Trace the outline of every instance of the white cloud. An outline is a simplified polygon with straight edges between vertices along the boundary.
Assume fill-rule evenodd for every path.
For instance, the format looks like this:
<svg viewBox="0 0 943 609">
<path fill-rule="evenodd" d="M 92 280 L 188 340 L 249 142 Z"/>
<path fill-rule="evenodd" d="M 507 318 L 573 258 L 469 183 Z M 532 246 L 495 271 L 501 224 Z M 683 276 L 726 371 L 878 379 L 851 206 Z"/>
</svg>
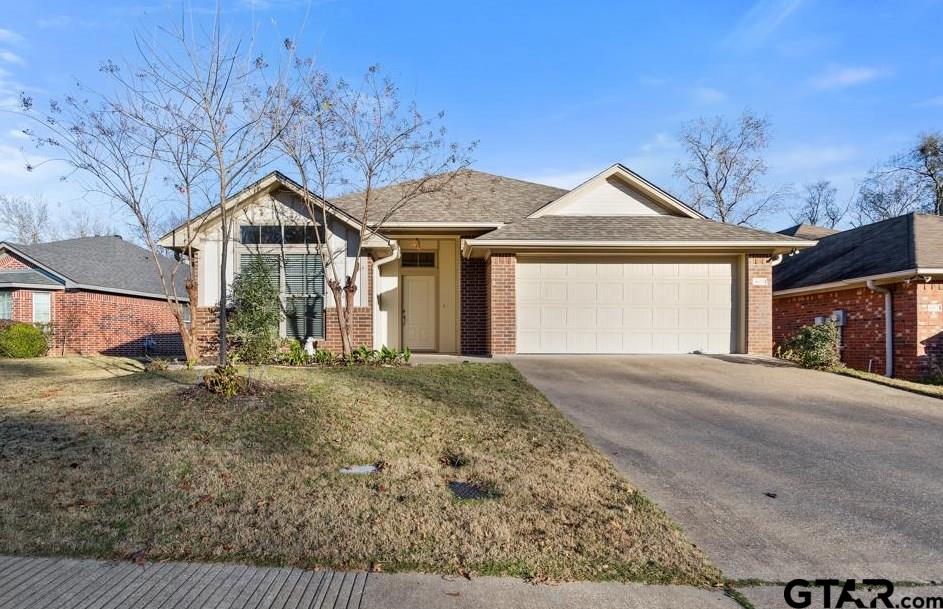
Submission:
<svg viewBox="0 0 943 609">
<path fill-rule="evenodd" d="M 805 0 L 759 0 L 744 14 L 724 41 L 725 46 L 734 46 L 746 48 L 756 46 L 768 40 L 786 20 L 800 8 Z"/>
<path fill-rule="evenodd" d="M 799 173 L 807 171 L 820 169 L 830 166 L 842 164 L 855 159 L 860 154 L 856 147 L 849 145 L 799 145 L 780 152 L 771 154 L 768 160 L 768 165 L 780 173 Z"/>
<path fill-rule="evenodd" d="M 0 28 L 0 43 L 17 44 L 23 41 L 23 37 L 18 33 L 8 29 Z"/>
<path fill-rule="evenodd" d="M 23 59 L 18 55 L 8 50 L 0 50 L 0 61 L 13 64 L 20 64 L 24 63 Z"/>
<path fill-rule="evenodd" d="M 719 103 L 724 101 L 727 99 L 727 95 L 723 92 L 717 89 L 706 86 L 700 85 L 691 90 L 691 92 L 695 100 L 700 103 L 711 104 Z"/>
<path fill-rule="evenodd" d="M 832 66 L 811 80 L 812 87 L 822 90 L 838 89 L 863 84 L 872 81 L 885 75 L 887 71 L 878 67 L 860 66 L 854 67 Z"/>
<path fill-rule="evenodd" d="M 24 133 L 22 129 L 12 129 L 7 132 L 8 137 L 12 139 L 23 140 L 29 139 L 29 136 Z"/>
<path fill-rule="evenodd" d="M 677 147 L 678 143 L 676 139 L 669 134 L 664 132 L 658 132 L 649 140 L 640 147 L 641 152 L 653 152 L 661 150 L 671 149 Z"/>
<path fill-rule="evenodd" d="M 915 104 L 916 107 L 943 107 L 943 95 L 924 100 Z"/>
</svg>

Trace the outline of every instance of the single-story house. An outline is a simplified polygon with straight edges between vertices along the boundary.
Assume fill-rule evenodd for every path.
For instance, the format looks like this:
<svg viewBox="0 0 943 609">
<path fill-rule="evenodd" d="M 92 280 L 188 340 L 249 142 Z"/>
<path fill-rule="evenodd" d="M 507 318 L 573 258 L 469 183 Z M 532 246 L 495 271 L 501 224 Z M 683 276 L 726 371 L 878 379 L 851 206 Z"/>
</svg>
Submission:
<svg viewBox="0 0 943 609">
<path fill-rule="evenodd" d="M 455 354 L 566 353 L 772 353 L 772 262 L 783 254 L 814 245 L 812 241 L 711 221 L 678 199 L 618 163 L 570 190 L 465 169 L 443 188 L 420 195 L 392 214 L 379 231 L 368 231 L 353 314 L 356 344 Z M 270 256 L 282 292 L 286 314 L 281 334 L 301 340 L 311 337 L 330 350 L 340 349 L 335 308 L 318 255 L 311 249 L 318 229 L 343 259 L 336 261 L 347 273 L 354 263 L 363 212 L 361 195 L 340 196 L 327 204 L 327 218 L 309 218 L 301 199 L 302 186 L 275 171 L 225 202 L 235 225 L 228 252 L 229 280 L 255 256 Z M 222 242 L 218 205 L 199 219 L 191 244 L 198 289 L 193 328 L 202 344 L 210 344 L 219 327 L 216 310 Z M 366 222 L 374 228 L 405 185 L 392 185 L 373 192 L 374 203 Z M 184 224 L 160 239 L 163 246 L 180 251 L 189 240 Z"/>
<path fill-rule="evenodd" d="M 939 373 L 943 360 L 943 217 L 914 213 L 820 237 L 817 246 L 785 259 L 774 268 L 773 312 L 775 341 L 780 342 L 803 326 L 834 318 L 841 327 L 841 358 L 847 366 L 905 378 L 918 378 Z"/>
<path fill-rule="evenodd" d="M 178 325 L 167 302 L 151 252 L 117 236 L 103 236 L 71 239 L 46 243 L 26 244 L 0 242 L 0 318 L 46 325 L 51 329 L 51 354 L 67 353 L 136 356 L 146 354 L 181 354 L 183 350 Z M 176 274 L 176 288 L 182 302 L 187 302 L 185 286 L 189 273 L 188 265 L 180 265 Z M 168 281 L 174 262 L 169 259 L 159 259 Z"/>
</svg>

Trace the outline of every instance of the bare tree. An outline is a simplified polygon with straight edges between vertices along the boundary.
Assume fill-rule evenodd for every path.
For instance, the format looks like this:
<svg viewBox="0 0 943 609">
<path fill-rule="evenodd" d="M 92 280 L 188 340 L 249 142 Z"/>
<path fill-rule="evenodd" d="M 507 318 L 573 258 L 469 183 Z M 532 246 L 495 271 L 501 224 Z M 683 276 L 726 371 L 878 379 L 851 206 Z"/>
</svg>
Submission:
<svg viewBox="0 0 943 609">
<path fill-rule="evenodd" d="M 921 200 L 919 207 L 924 211 L 938 215 L 943 215 L 943 133 L 935 132 L 922 135 L 916 145 L 906 152 L 891 159 L 889 166 L 880 173 L 908 173 L 912 179 L 912 186 L 917 190 Z"/>
<path fill-rule="evenodd" d="M 46 162 L 64 162 L 70 169 L 69 175 L 80 182 L 88 192 L 118 203 L 132 215 L 136 222 L 144 242 L 150 250 L 167 302 L 177 321 L 188 360 L 197 358 L 189 326 L 184 321 L 182 294 L 178 294 L 173 278 L 181 262 L 177 261 L 168 275 L 167 268 L 172 263 L 159 251 L 153 231 L 153 222 L 162 200 L 161 193 L 156 190 L 158 163 L 156 134 L 131 120 L 122 112 L 119 99 L 101 97 L 79 87 L 81 95 L 66 95 L 62 101 L 52 100 L 45 115 L 36 115 L 32 98 L 21 96 L 24 115 L 33 119 L 40 126 L 26 131 L 38 146 L 51 148 L 57 154 Z"/>
<path fill-rule="evenodd" d="M 73 209 L 69 217 L 64 222 L 64 228 L 62 234 L 63 238 L 97 237 L 111 235 L 118 235 L 121 231 L 100 216 L 90 211 L 86 208 Z"/>
<path fill-rule="evenodd" d="M 12 235 L 12 240 L 18 243 L 28 244 L 42 242 L 54 238 L 54 231 L 49 216 L 48 203 L 42 199 L 30 199 L 22 197 L 0 195 L 0 227 L 4 227 L 8 233 Z"/>
<path fill-rule="evenodd" d="M 858 224 L 867 224 L 895 217 L 920 210 L 924 202 L 924 195 L 915 176 L 909 172 L 893 172 L 875 171 L 861 184 L 856 195 L 854 206 Z"/>
<path fill-rule="evenodd" d="M 837 190 L 828 180 L 821 180 L 804 186 L 804 198 L 799 207 L 791 216 L 794 222 L 798 224 L 808 224 L 833 228 L 843 219 L 848 207 L 842 207 L 836 200 Z"/>
<path fill-rule="evenodd" d="M 356 193 L 355 215 L 360 226 L 352 268 L 348 273 L 345 269 L 346 251 L 334 251 L 327 231 L 316 231 L 327 283 L 335 302 L 343 352 L 349 354 L 354 347 L 352 317 L 365 243 L 379 233 L 393 215 L 418 197 L 447 188 L 468 164 L 474 144 L 464 147 L 446 142 L 441 113 L 431 120 L 419 112 L 414 104 L 404 104 L 394 83 L 382 75 L 378 67 L 372 66 L 357 86 L 342 80 L 335 83 L 308 59 L 295 62 L 297 82 L 296 95 L 284 97 L 283 104 L 296 110 L 292 125 L 280 129 L 279 147 L 295 165 L 303 188 L 302 197 L 310 216 L 328 229 L 327 194 L 338 187 Z M 285 111 L 274 115 L 275 121 L 283 126 Z"/>
<path fill-rule="evenodd" d="M 152 37 L 137 36 L 138 57 L 125 69 L 109 60 L 99 70 L 109 77 L 112 88 L 108 94 L 97 94 L 85 89 L 51 102 L 48 114 L 34 119 L 43 127 L 32 134 L 36 143 L 57 149 L 64 160 L 90 192 L 121 204 L 134 217 L 140 238 L 151 249 L 166 296 L 177 319 L 189 361 L 199 356 L 195 339 L 184 319 L 183 294 L 177 294 L 176 275 L 192 261 L 194 240 L 207 217 L 198 213 L 218 202 L 222 233 L 219 304 L 219 364 L 228 363 L 227 319 L 229 246 L 232 232 L 232 214 L 226 201 L 258 171 L 278 133 L 267 132 L 269 108 L 275 88 L 267 79 L 268 63 L 258 54 L 251 53 L 252 42 L 223 34 L 218 11 L 209 31 L 186 21 L 172 27 L 160 29 Z M 184 218 L 182 254 L 169 266 L 156 242 L 157 230 L 170 215 Z M 196 306 L 196 277 L 191 276 L 185 287 L 189 301 Z M 33 100 L 24 96 L 24 111 L 32 116 Z"/>
<path fill-rule="evenodd" d="M 232 239 L 233 217 L 226 203 L 232 195 L 243 189 L 266 160 L 266 154 L 280 134 L 266 118 L 271 114 L 279 85 L 266 79 L 270 66 L 262 56 L 251 52 L 252 45 L 239 38 L 230 38 L 223 33 L 218 10 L 211 31 L 199 34 L 185 25 L 166 30 L 162 39 L 138 39 L 141 63 L 136 76 L 146 84 L 137 94 L 138 99 L 145 98 L 141 109 L 171 107 L 172 120 L 157 128 L 138 114 L 135 118 L 160 133 L 157 146 L 172 160 L 171 164 L 187 203 L 188 210 L 192 209 L 192 195 L 199 181 L 219 204 L 219 217 L 221 228 L 221 255 L 219 269 L 219 364 L 228 364 L 227 307 L 228 299 L 229 245 Z"/>
<path fill-rule="evenodd" d="M 765 190 L 761 182 L 768 169 L 762 155 L 769 142 L 769 121 L 746 110 L 733 125 L 722 117 L 700 118 L 684 125 L 679 136 L 688 158 L 676 164 L 675 174 L 688 183 L 693 207 L 707 216 L 722 222 L 737 224 L 751 224 L 776 209 L 788 189 L 784 187 L 770 192 Z"/>
</svg>

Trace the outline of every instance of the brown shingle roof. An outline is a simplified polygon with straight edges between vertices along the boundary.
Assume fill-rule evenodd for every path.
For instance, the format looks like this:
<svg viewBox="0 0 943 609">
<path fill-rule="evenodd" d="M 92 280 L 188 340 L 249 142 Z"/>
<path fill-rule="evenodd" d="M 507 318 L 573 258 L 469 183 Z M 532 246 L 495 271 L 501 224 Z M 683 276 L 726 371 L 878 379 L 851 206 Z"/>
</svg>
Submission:
<svg viewBox="0 0 943 609">
<path fill-rule="evenodd" d="M 718 241 L 751 242 L 776 241 L 780 242 L 801 241 L 792 237 L 751 228 L 701 219 L 672 216 L 544 216 L 523 219 L 478 237 L 478 241 L 501 240 L 627 241 Z"/>
<path fill-rule="evenodd" d="M 778 233 L 803 239 L 815 240 L 823 238 L 839 232 L 838 230 L 830 228 L 807 224 L 798 224 L 779 231 Z"/>
<path fill-rule="evenodd" d="M 830 283 L 921 268 L 943 268 L 943 217 L 932 215 L 913 213 L 848 230 L 820 239 L 818 245 L 786 259 L 774 269 L 774 290 L 784 290 Z"/>
<path fill-rule="evenodd" d="M 566 193 L 565 189 L 504 177 L 473 170 L 463 170 L 440 190 L 419 195 L 393 214 L 391 222 L 491 223 L 496 224 L 509 222 L 522 218 Z M 408 182 L 381 188 L 373 191 L 374 200 L 371 204 L 370 222 L 377 222 L 412 184 Z M 331 203 L 346 211 L 359 220 L 362 216 L 363 208 L 362 193 L 356 193 L 331 199 Z"/>
</svg>

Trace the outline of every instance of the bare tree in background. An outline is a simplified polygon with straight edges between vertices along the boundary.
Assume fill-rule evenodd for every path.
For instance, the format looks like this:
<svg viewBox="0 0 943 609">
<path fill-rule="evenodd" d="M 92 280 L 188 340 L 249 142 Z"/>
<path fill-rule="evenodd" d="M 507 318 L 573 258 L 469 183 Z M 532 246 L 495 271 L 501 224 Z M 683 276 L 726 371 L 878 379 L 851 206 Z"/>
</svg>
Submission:
<svg viewBox="0 0 943 609">
<path fill-rule="evenodd" d="M 943 215 L 943 133 L 935 132 L 922 135 L 916 145 L 906 152 L 895 157 L 891 160 L 888 167 L 879 172 L 886 174 L 894 174 L 903 173 L 908 174 L 913 180 L 912 184 L 919 192 L 921 198 L 920 209 L 928 213 Z"/>
<path fill-rule="evenodd" d="M 798 224 L 807 224 L 832 228 L 839 224 L 847 211 L 847 207 L 842 207 L 836 200 L 837 190 L 828 180 L 821 180 L 804 186 L 804 198 L 797 211 L 791 214 L 792 220 Z"/>
<path fill-rule="evenodd" d="M 769 143 L 769 121 L 746 110 L 733 125 L 722 117 L 700 118 L 684 125 L 680 134 L 680 140 L 688 159 L 676 164 L 675 174 L 686 182 L 690 191 L 692 206 L 707 216 L 725 223 L 748 225 L 775 211 L 789 188 L 785 187 L 769 192 L 760 184 L 768 169 L 762 156 Z"/>
<path fill-rule="evenodd" d="M 55 235 L 49 215 L 48 205 L 44 199 L 30 199 L 23 197 L 0 195 L 0 227 L 6 228 L 5 232 L 11 235 L 14 242 L 28 244 L 51 240 Z"/>
<path fill-rule="evenodd" d="M 296 95 L 285 97 L 284 103 L 297 110 L 290 125 L 284 123 L 285 111 L 274 115 L 280 131 L 279 147 L 294 164 L 303 188 L 302 196 L 310 217 L 328 227 L 327 194 L 338 188 L 356 192 L 354 214 L 360 225 L 353 265 L 348 273 L 345 269 L 346 251 L 334 252 L 327 232 L 316 231 L 327 283 L 335 302 L 343 352 L 348 355 L 354 347 L 352 316 L 365 243 L 380 232 L 394 214 L 419 196 L 446 189 L 470 162 L 469 156 L 475 144 L 465 147 L 446 142 L 441 113 L 432 120 L 420 113 L 413 103 L 404 104 L 395 83 L 382 76 L 378 67 L 372 66 L 356 86 L 342 80 L 335 83 L 308 59 L 295 62 Z"/>
<path fill-rule="evenodd" d="M 114 226 L 110 224 L 101 217 L 89 211 L 88 209 L 83 208 L 81 209 L 73 209 L 71 213 L 64 223 L 64 229 L 62 233 L 62 238 L 101 237 L 99 236 L 119 235 L 121 231 Z"/>
<path fill-rule="evenodd" d="M 854 201 L 856 220 L 858 225 L 876 222 L 920 210 L 924 203 L 924 193 L 914 175 L 908 172 L 879 172 L 872 172 L 859 188 Z"/>
</svg>

